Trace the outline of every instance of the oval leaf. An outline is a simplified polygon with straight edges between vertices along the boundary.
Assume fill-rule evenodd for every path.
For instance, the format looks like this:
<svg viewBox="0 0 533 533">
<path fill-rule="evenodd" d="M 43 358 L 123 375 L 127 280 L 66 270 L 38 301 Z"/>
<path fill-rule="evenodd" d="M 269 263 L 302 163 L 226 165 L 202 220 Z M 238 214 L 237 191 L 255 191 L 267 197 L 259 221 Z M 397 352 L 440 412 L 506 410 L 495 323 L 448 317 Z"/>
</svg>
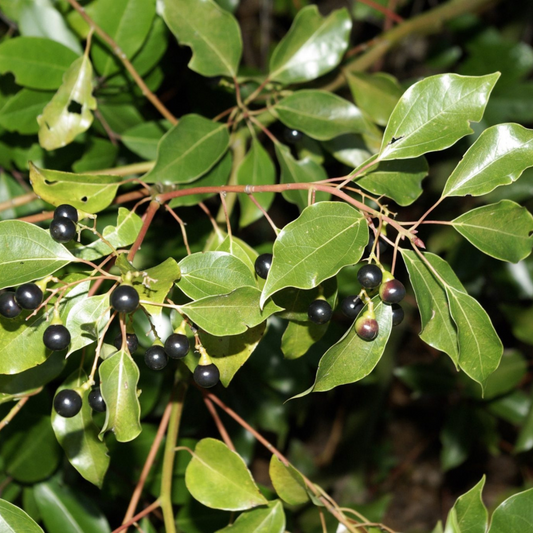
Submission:
<svg viewBox="0 0 533 533">
<path fill-rule="evenodd" d="M 514 495 L 506 499 L 494 512 L 488 533 L 507 533 L 511 531 L 522 531 L 533 530 L 533 488 Z"/>
<path fill-rule="evenodd" d="M 7 101 L 0 111 L 0 125 L 9 131 L 15 131 L 24 134 L 34 134 L 38 132 L 39 126 L 37 121 L 37 117 L 42 111 L 45 106 L 50 100 L 51 94 L 43 91 L 39 91 L 28 89 L 22 89 Z"/>
<path fill-rule="evenodd" d="M 20 532 L 29 533 L 44 533 L 41 527 L 24 511 L 6 500 L 0 500 L 0 530 L 5 533 L 16 533 Z"/>
<path fill-rule="evenodd" d="M 286 524 L 285 515 L 282 504 L 279 500 L 268 502 L 268 508 L 263 508 L 255 509 L 242 513 L 233 524 L 216 532 L 218 533 L 284 533 Z"/>
<path fill-rule="evenodd" d="M 307 491 L 305 482 L 300 472 L 291 465 L 286 466 L 274 455 L 272 455 L 269 468 L 269 474 L 274 488 L 279 497 L 284 501 L 290 505 L 299 505 L 309 502 L 309 497 Z"/>
<path fill-rule="evenodd" d="M 482 499 L 482 492 L 485 482 L 485 476 L 474 487 L 457 499 L 448 516 L 444 533 L 485 533 L 488 521 L 488 513 Z"/>
</svg>

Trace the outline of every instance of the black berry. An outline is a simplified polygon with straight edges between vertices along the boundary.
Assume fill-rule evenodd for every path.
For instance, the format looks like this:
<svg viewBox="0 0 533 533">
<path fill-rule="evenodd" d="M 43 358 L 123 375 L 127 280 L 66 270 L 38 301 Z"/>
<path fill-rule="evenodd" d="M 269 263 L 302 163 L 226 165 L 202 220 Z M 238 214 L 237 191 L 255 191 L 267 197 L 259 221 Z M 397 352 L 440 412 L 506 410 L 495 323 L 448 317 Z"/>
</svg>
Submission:
<svg viewBox="0 0 533 533">
<path fill-rule="evenodd" d="M 311 321 L 317 324 L 325 324 L 331 319 L 332 315 L 332 309 L 328 302 L 324 300 L 314 300 L 309 306 L 308 311 L 308 316 Z"/>
<path fill-rule="evenodd" d="M 403 320 L 404 318 L 404 314 L 405 314 L 403 309 L 400 305 L 396 304 L 392 304 L 392 325 L 395 326 L 399 325 Z"/>
<path fill-rule="evenodd" d="M 50 225 L 50 234 L 53 240 L 60 243 L 66 243 L 71 241 L 76 235 L 76 225 L 71 219 L 64 217 L 59 217 L 53 219 Z"/>
<path fill-rule="evenodd" d="M 132 354 L 137 350 L 139 345 L 137 336 L 133 333 L 126 333 L 126 340 L 128 351 Z M 117 350 L 120 350 L 122 346 L 122 334 L 118 334 L 115 338 L 113 343 Z"/>
<path fill-rule="evenodd" d="M 6 318 L 14 318 L 18 316 L 21 311 L 21 307 L 17 303 L 15 299 L 15 293 L 12 291 L 6 291 L 0 295 L 0 314 Z"/>
<path fill-rule="evenodd" d="M 67 348 L 71 341 L 71 337 L 70 333 L 66 327 L 62 325 L 58 324 L 59 325 L 51 325 L 44 331 L 43 338 L 43 342 L 46 347 L 54 351 L 59 351 Z"/>
<path fill-rule="evenodd" d="M 110 299 L 110 304 L 114 310 L 123 313 L 132 313 L 138 308 L 140 299 L 138 293 L 134 287 L 130 285 L 123 284 L 118 286 L 111 294 Z"/>
<path fill-rule="evenodd" d="M 150 369 L 158 371 L 166 367 L 168 361 L 168 357 L 164 350 L 163 346 L 158 345 L 154 345 L 148 349 L 145 353 L 144 359 L 146 364 Z"/>
<path fill-rule="evenodd" d="M 69 219 L 76 224 L 78 221 L 78 212 L 76 208 L 71 205 L 67 204 L 62 204 L 55 209 L 54 214 L 54 219 L 63 217 Z"/>
<path fill-rule="evenodd" d="M 366 289 L 371 289 L 375 288 L 379 286 L 382 280 L 382 273 L 381 269 L 377 266 L 373 264 L 367 264 L 360 268 L 357 274 L 358 280 L 362 287 Z"/>
<path fill-rule="evenodd" d="M 355 319 L 363 308 L 364 304 L 358 296 L 348 296 L 344 298 L 341 304 L 341 310 L 345 316 L 351 319 Z"/>
<path fill-rule="evenodd" d="M 43 298 L 43 292 L 36 284 L 32 283 L 27 283 L 22 285 L 21 285 L 16 289 L 15 296 L 16 303 L 21 307 L 25 309 L 29 309 L 33 310 L 38 308 L 42 302 Z"/>
<path fill-rule="evenodd" d="M 204 388 L 210 388 L 216 385 L 219 381 L 220 377 L 220 373 L 218 368 L 213 364 L 206 365 L 197 365 L 194 371 L 194 379 L 196 383 L 200 386 Z"/>
<path fill-rule="evenodd" d="M 384 303 L 391 304 L 396 304 L 400 302 L 405 297 L 406 291 L 403 283 L 396 279 L 392 279 L 382 284 L 379 291 L 380 297 Z"/>
<path fill-rule="evenodd" d="M 266 253 L 258 256 L 255 262 L 255 271 L 258 276 L 263 279 L 266 279 L 272 263 L 273 255 L 268 253 Z"/>
<path fill-rule="evenodd" d="M 100 388 L 97 388 L 92 390 L 89 394 L 88 399 L 89 404 L 92 409 L 97 412 L 106 412 L 106 405 L 102 396 Z"/>
<path fill-rule="evenodd" d="M 188 354 L 190 347 L 189 339 L 183 334 L 174 333 L 167 338 L 164 345 L 164 349 L 169 358 L 178 359 L 184 358 Z"/>
<path fill-rule="evenodd" d="M 300 130 L 286 128 L 283 133 L 284 138 L 286 142 L 290 144 L 294 144 L 301 141 L 303 138 L 303 134 Z"/>
<path fill-rule="evenodd" d="M 373 318 L 368 317 L 363 315 L 356 320 L 355 325 L 355 329 L 358 336 L 364 340 L 369 341 L 374 340 L 377 336 L 379 332 L 379 325 L 377 321 Z"/>
<path fill-rule="evenodd" d="M 64 389 L 56 394 L 53 404 L 55 412 L 59 415 L 66 418 L 70 418 L 76 416 L 82 408 L 82 398 L 77 392 L 71 389 Z"/>
</svg>

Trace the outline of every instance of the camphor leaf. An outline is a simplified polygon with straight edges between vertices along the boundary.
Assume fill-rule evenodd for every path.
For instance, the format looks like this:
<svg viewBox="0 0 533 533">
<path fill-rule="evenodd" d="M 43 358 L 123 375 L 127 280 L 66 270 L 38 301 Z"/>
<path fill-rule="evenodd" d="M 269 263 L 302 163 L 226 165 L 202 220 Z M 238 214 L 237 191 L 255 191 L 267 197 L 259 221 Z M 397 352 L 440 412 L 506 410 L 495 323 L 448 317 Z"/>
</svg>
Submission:
<svg viewBox="0 0 533 533">
<path fill-rule="evenodd" d="M 186 485 L 192 496 L 197 500 L 208 507 L 230 511 L 236 511 L 250 509 L 259 505 L 267 505 L 267 501 L 259 491 L 250 473 L 241 457 L 235 452 L 231 451 L 223 442 L 210 438 L 205 438 L 198 442 L 192 459 L 187 468 L 185 478 Z"/>
<path fill-rule="evenodd" d="M 108 468 L 110 459 L 107 453 L 107 445 L 98 439 L 99 430 L 92 420 L 92 410 L 88 401 L 90 389 L 79 389 L 88 379 L 84 372 L 77 370 L 58 388 L 58 392 L 64 389 L 75 389 L 82 397 L 82 407 L 79 413 L 73 417 L 69 418 L 61 417 L 52 409 L 52 427 L 58 441 L 64 450 L 72 466 L 87 480 L 101 488 L 106 473 Z"/>
<path fill-rule="evenodd" d="M 136 438 L 142 430 L 140 422 L 140 407 L 138 396 L 137 386 L 139 379 L 139 369 L 128 352 L 120 350 L 106 359 L 100 364 L 99 371 L 101 392 L 107 408 L 105 422 L 99 436 L 102 441 L 105 431 L 112 430 L 118 442 L 127 442 Z"/>
<path fill-rule="evenodd" d="M 192 58 L 188 65 L 190 69 L 204 76 L 224 76 L 235 77 L 242 54 L 242 39 L 239 25 L 235 17 L 220 7 L 212 0 L 163 0 L 163 18 L 180 43 L 191 47 L 193 53 Z"/>
<path fill-rule="evenodd" d="M 157 156 L 157 148 L 159 141 L 169 128 L 163 123 L 154 121 L 141 123 L 126 130 L 121 136 L 121 140 L 127 148 L 144 159 L 149 160 L 155 160 Z"/>
<path fill-rule="evenodd" d="M 93 88 L 92 67 L 88 57 L 84 56 L 74 61 L 63 77 L 63 83 L 48 105 L 44 109 L 42 114 L 37 118 L 39 125 L 39 144 L 47 150 L 51 150 L 62 147 L 72 142 L 77 135 L 87 130 L 91 126 L 93 118 L 92 110 L 96 109 L 96 100 L 92 95 Z"/>
<path fill-rule="evenodd" d="M 310 289 L 316 287 L 323 281 L 336 275 L 344 266 L 356 264 L 359 260 L 368 241 L 368 231 L 365 219 L 360 212 L 347 204 L 335 202 L 318 202 L 306 208 L 298 218 L 284 227 L 276 239 L 273 249 L 273 261 L 261 297 L 261 307 L 275 293 L 287 287 Z"/>
<path fill-rule="evenodd" d="M 199 115 L 191 114 L 182 117 L 179 123 L 163 136 L 158 146 L 158 156 L 154 168 L 142 179 L 148 183 L 164 182 L 169 183 L 190 183 L 210 170 L 226 151 L 229 143 L 229 136 L 226 125 L 222 123 L 216 123 Z"/>
<path fill-rule="evenodd" d="M 447 521 L 444 533 L 485 533 L 488 521 L 488 513 L 482 499 L 482 492 L 485 482 L 485 476 L 472 489 L 458 498 L 448 515 Z"/>
<path fill-rule="evenodd" d="M 209 296 L 181 306 L 180 311 L 186 315 L 202 329 L 211 334 L 216 336 L 237 335 L 245 332 L 249 329 L 262 323 L 272 314 L 283 309 L 270 300 L 261 309 L 259 303 L 261 291 L 253 287 L 244 286 L 239 288 L 228 294 L 217 296 Z"/>
<path fill-rule="evenodd" d="M 26 89 L 22 89 L 9 99 L 0 111 L 0 125 L 9 131 L 15 131 L 24 134 L 34 134 L 38 132 L 39 126 L 37 122 L 37 117 L 42 111 L 45 105 L 49 102 L 51 96 L 49 92 Z"/>
<path fill-rule="evenodd" d="M 86 144 L 86 148 L 81 158 L 72 164 L 72 170 L 77 173 L 81 173 L 95 171 L 104 168 L 108 168 L 113 166 L 119 149 L 118 146 L 107 140 L 96 137 L 91 137 Z"/>
<path fill-rule="evenodd" d="M 232 524 L 218 531 L 217 533 L 284 533 L 286 524 L 285 515 L 282 503 L 278 500 L 268 502 L 267 508 L 263 507 L 247 511 L 238 516 L 237 520 Z"/>
<path fill-rule="evenodd" d="M 259 255 L 255 249 L 254 249 L 242 240 L 236 237 L 228 235 L 217 247 L 215 251 L 221 251 L 229 253 L 240 259 L 244 263 L 248 266 L 249 270 L 255 275 L 255 261 Z M 257 280 L 258 286 L 262 287 L 263 279 L 259 278 Z"/>
<path fill-rule="evenodd" d="M 110 205 L 115 197 L 119 184 L 123 179 L 119 176 L 76 174 L 52 170 L 40 169 L 30 162 L 30 178 L 33 189 L 37 195 L 47 202 L 55 206 L 67 203 L 88 213 L 97 213 Z"/>
<path fill-rule="evenodd" d="M 533 528 L 533 488 L 514 495 L 506 499 L 493 513 L 490 527 L 487 533 L 507 533 L 511 531 L 526 531 Z"/>
<path fill-rule="evenodd" d="M 300 505 L 308 502 L 309 498 L 307 491 L 305 482 L 300 472 L 291 465 L 287 466 L 280 461 L 277 456 L 272 455 L 269 468 L 269 474 L 274 488 L 280 498 L 287 503 L 291 505 Z"/>
<path fill-rule="evenodd" d="M 325 141 L 346 133 L 363 133 L 369 131 L 369 125 L 357 107 L 350 102 L 330 92 L 311 89 L 295 91 L 293 94 L 284 98 L 273 107 L 273 111 L 286 126 L 301 131 L 315 139 Z"/>
<path fill-rule="evenodd" d="M 527 168 L 533 166 L 533 130 L 529 130 L 518 124 L 500 124 L 485 130 L 474 143 L 466 153 L 446 182 L 442 195 L 443 197 L 472 195 L 477 196 L 487 194 L 499 186 L 515 182 Z"/>
<path fill-rule="evenodd" d="M 312 80 L 330 71 L 338 65 L 349 44 L 349 36 L 352 26 L 351 17 L 346 9 L 334 10 L 328 17 L 323 18 L 314 4 L 305 7 L 298 12 L 289 31 L 276 47 L 271 57 L 269 79 L 283 84 L 298 83 Z"/>
<path fill-rule="evenodd" d="M 446 74 L 429 77 L 411 86 L 403 95 L 393 111 L 384 134 L 380 156 L 380 160 L 403 159 L 413 158 L 434 151 L 442 150 L 454 144 L 461 138 L 473 132 L 469 125 L 471 121 L 479 122 L 483 115 L 490 93 L 499 77 L 499 73 L 477 77 Z"/>
<path fill-rule="evenodd" d="M 44 533 L 41 527 L 24 511 L 6 500 L 0 499 L 0 530 L 9 533 L 21 532 L 30 533 Z"/>
<path fill-rule="evenodd" d="M 509 200 L 503 200 L 498 203 L 480 207 L 467 212 L 450 222 L 456 230 L 484 253 L 501 260 L 516 263 L 530 255 L 533 247 L 533 217 L 527 209 Z"/>
</svg>

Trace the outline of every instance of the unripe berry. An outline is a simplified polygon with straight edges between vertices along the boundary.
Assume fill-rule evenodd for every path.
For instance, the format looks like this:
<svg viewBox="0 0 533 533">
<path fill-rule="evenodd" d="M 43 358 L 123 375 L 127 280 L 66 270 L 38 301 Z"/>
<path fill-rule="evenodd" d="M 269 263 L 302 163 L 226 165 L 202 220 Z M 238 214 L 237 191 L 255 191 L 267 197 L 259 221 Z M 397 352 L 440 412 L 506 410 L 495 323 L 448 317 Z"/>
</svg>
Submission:
<svg viewBox="0 0 533 533">
<path fill-rule="evenodd" d="M 391 304 L 396 304 L 400 302 L 405 297 L 406 291 L 403 283 L 396 279 L 392 279 L 382 284 L 379 291 L 380 297 L 384 303 Z"/>
</svg>

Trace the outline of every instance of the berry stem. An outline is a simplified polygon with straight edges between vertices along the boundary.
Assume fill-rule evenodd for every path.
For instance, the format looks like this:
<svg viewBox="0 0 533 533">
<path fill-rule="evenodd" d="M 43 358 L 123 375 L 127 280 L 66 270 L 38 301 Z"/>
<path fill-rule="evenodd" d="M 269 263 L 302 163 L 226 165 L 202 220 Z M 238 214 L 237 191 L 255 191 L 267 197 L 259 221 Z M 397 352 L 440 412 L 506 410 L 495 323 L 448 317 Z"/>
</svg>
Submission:
<svg viewBox="0 0 533 533">
<path fill-rule="evenodd" d="M 165 208 L 178 223 L 179 224 L 186 249 L 188 255 L 191 255 L 191 251 L 189 246 L 187 234 L 186 229 L 186 225 L 180 217 L 176 214 L 172 208 L 170 208 L 168 204 L 165 204 Z"/>
</svg>

